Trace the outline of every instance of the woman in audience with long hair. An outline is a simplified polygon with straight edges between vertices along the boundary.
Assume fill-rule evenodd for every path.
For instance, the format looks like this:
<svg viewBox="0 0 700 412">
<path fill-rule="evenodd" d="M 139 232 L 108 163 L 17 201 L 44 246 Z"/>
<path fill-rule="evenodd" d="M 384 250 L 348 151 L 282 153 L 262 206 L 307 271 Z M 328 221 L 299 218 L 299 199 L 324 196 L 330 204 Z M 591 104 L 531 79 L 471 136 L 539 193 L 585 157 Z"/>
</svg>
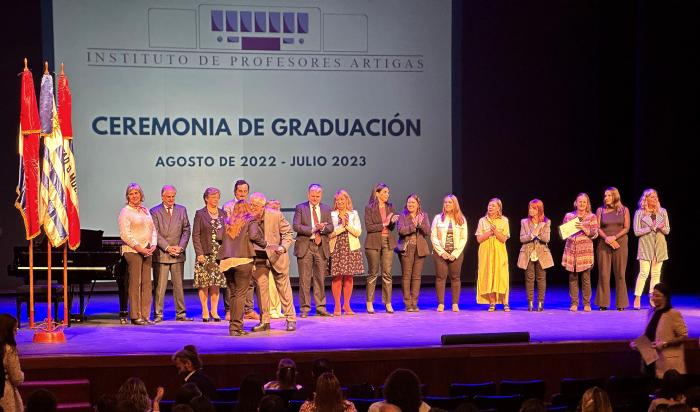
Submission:
<svg viewBox="0 0 700 412">
<path fill-rule="evenodd" d="M 0 314 L 0 357 L 2 360 L 4 375 L 4 390 L 0 399 L 0 410 L 4 410 L 4 412 L 24 412 L 24 407 L 18 388 L 24 381 L 24 374 L 20 367 L 19 358 L 17 349 L 16 336 L 18 329 L 18 321 L 12 316 L 8 314 Z"/>
<path fill-rule="evenodd" d="M 269 382 L 264 385 L 264 390 L 301 390 L 302 386 L 297 383 L 297 368 L 295 363 L 292 359 L 284 358 L 279 361 L 275 380 Z"/>
<path fill-rule="evenodd" d="M 380 412 L 383 406 L 387 404 L 395 405 L 403 412 L 428 412 L 431 407 L 422 401 L 421 386 L 420 381 L 416 373 L 408 369 L 396 369 L 385 379 L 383 392 L 384 396 L 384 401 L 374 403 L 369 407 L 368 412 Z"/>
<path fill-rule="evenodd" d="M 460 209 L 459 202 L 456 196 L 449 193 L 443 200 L 442 212 L 434 217 L 431 227 L 431 241 L 433 248 L 433 260 L 435 265 L 436 279 L 436 290 L 438 303 L 437 312 L 444 312 L 444 301 L 447 277 L 449 277 L 452 291 L 452 312 L 459 312 L 459 300 L 461 288 L 461 269 L 464 257 L 464 250 L 468 237 L 466 219 Z"/>
<path fill-rule="evenodd" d="M 663 262 L 669 259 L 666 237 L 670 232 L 670 224 L 667 211 L 661 206 L 658 194 L 655 189 L 648 189 L 643 192 L 639 202 L 639 208 L 635 213 L 633 226 L 635 235 L 639 238 L 637 257 L 640 269 L 636 282 L 635 290 L 634 309 L 641 309 L 641 296 L 650 273 L 651 277 L 649 289 L 651 291 L 657 283 L 661 282 L 661 270 Z"/>
<path fill-rule="evenodd" d="M 316 383 L 314 396 L 313 400 L 305 401 L 300 408 L 300 412 L 356 412 L 356 408 L 352 402 L 345 400 L 338 380 L 332 372 L 326 372 L 319 376 Z"/>
<path fill-rule="evenodd" d="M 493 198 L 488 202 L 486 215 L 479 220 L 476 233 L 476 237 L 479 244 L 478 259 L 477 292 L 476 300 L 478 304 L 489 304 L 488 311 L 494 312 L 497 304 L 503 304 L 503 310 L 509 313 L 509 278 L 508 257 L 505 242 L 510 238 L 509 221 L 503 214 L 501 199 Z"/>
<path fill-rule="evenodd" d="M 132 403 L 135 409 L 134 412 L 149 412 L 152 407 L 151 399 L 150 399 L 144 382 L 140 378 L 134 377 L 129 378 L 122 384 L 117 393 L 117 400 L 119 403 L 126 402 Z"/>
</svg>

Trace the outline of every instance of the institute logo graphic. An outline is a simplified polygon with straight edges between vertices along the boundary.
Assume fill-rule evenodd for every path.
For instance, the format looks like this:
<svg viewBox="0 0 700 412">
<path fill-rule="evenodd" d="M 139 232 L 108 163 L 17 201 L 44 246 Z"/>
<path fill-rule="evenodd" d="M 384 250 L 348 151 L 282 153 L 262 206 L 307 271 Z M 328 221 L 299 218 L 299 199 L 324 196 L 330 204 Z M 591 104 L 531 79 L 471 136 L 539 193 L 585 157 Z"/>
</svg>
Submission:
<svg viewBox="0 0 700 412">
<path fill-rule="evenodd" d="M 254 51 L 321 51 L 321 11 L 316 8 L 287 8 L 269 7 L 201 5 L 199 9 L 199 49 L 216 49 Z"/>
</svg>

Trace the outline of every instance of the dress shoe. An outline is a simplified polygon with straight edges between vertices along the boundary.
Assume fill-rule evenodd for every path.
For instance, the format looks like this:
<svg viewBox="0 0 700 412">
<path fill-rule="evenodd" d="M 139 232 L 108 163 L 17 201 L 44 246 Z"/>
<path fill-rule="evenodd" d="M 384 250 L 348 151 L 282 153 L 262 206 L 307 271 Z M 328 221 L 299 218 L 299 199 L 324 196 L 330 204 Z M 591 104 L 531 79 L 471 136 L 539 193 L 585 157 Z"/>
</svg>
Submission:
<svg viewBox="0 0 700 412">
<path fill-rule="evenodd" d="M 128 323 L 128 319 L 124 317 L 121 317 L 120 320 L 120 324 L 122 325 L 126 325 Z"/>
<path fill-rule="evenodd" d="M 296 330 L 296 322 L 292 322 L 288 321 L 286 325 L 286 331 L 290 332 Z"/>
<path fill-rule="evenodd" d="M 252 328 L 252 332 L 256 332 L 269 331 L 270 329 L 270 323 L 262 323 L 262 322 Z"/>
<path fill-rule="evenodd" d="M 202 323 L 203 322 L 205 323 L 210 322 L 210 318 L 206 317 L 203 317 L 202 319 Z"/>
<path fill-rule="evenodd" d="M 372 302 L 368 302 L 366 303 L 367 313 L 370 314 L 375 314 L 375 309 L 374 311 L 373 303 Z"/>
<path fill-rule="evenodd" d="M 252 310 L 244 314 L 244 319 L 251 320 L 260 320 L 260 317 L 257 312 L 256 312 Z"/>
<path fill-rule="evenodd" d="M 599 309 L 599 311 L 607 311 L 608 309 L 608 307 L 602 306 L 600 306 Z"/>
<path fill-rule="evenodd" d="M 221 318 L 217 316 L 212 316 L 211 319 L 214 322 L 221 322 Z"/>
<path fill-rule="evenodd" d="M 460 310 L 458 304 L 452 304 L 452 311 L 455 312 L 459 312 Z"/>
<path fill-rule="evenodd" d="M 444 304 L 438 304 L 437 308 L 437 312 L 443 312 L 444 310 Z"/>
<path fill-rule="evenodd" d="M 318 316 L 323 317 L 333 317 L 333 314 L 330 313 L 325 310 L 318 310 L 318 308 L 316 312 Z"/>
<path fill-rule="evenodd" d="M 386 312 L 390 314 L 393 314 L 394 312 L 394 310 L 391 303 L 387 303 L 386 306 Z"/>
<path fill-rule="evenodd" d="M 189 322 L 194 321 L 194 319 L 189 317 L 185 317 L 187 316 L 183 317 L 178 317 L 177 316 L 176 321 L 181 322 Z"/>
<path fill-rule="evenodd" d="M 619 307 L 618 306 L 617 311 L 623 311 L 626 309 L 623 307 Z"/>
<path fill-rule="evenodd" d="M 136 325 L 142 326 L 147 324 L 147 322 L 143 319 L 131 319 L 131 324 Z"/>
<path fill-rule="evenodd" d="M 161 323 L 163 320 L 163 318 L 159 316 L 158 316 L 154 318 L 153 323 Z"/>
<path fill-rule="evenodd" d="M 301 312 L 300 317 L 303 318 L 307 318 L 308 316 L 308 312 Z"/>
<path fill-rule="evenodd" d="M 236 329 L 238 330 L 230 330 L 229 332 L 230 336 L 245 336 L 249 334 L 248 332 L 241 329 Z"/>
</svg>

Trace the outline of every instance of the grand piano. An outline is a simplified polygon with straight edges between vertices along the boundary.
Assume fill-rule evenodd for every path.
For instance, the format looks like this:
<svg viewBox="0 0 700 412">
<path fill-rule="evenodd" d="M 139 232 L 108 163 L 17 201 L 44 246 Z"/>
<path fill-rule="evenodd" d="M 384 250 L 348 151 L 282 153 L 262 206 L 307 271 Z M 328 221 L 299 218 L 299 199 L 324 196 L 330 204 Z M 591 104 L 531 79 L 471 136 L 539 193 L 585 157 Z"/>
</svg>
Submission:
<svg viewBox="0 0 700 412">
<path fill-rule="evenodd" d="M 86 299 L 90 297 L 98 280 L 116 280 L 119 290 L 120 314 L 126 312 L 127 292 L 125 270 L 125 263 L 121 260 L 120 249 L 122 242 L 119 237 L 104 237 L 102 230 L 91 230 L 81 229 L 81 246 L 75 251 L 68 250 L 67 260 L 70 307 L 72 307 L 72 298 L 77 292 L 79 299 L 79 313 L 70 315 L 71 321 L 81 322 L 86 320 L 85 311 Z M 29 284 L 29 246 L 15 246 L 13 261 L 8 267 L 8 275 L 23 278 L 25 284 Z M 45 238 L 41 239 L 37 238 L 34 243 L 34 281 L 46 281 L 47 269 L 47 247 Z M 52 270 L 52 279 L 62 284 L 63 278 L 63 247 L 52 250 L 51 256 Z"/>
</svg>

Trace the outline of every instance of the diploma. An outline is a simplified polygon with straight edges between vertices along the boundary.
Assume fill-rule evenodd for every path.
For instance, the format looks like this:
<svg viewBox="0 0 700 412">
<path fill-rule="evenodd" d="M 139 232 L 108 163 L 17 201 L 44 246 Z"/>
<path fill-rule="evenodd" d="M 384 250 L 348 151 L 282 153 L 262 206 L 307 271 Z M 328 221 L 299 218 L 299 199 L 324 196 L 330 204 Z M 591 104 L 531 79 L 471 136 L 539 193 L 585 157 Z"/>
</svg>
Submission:
<svg viewBox="0 0 700 412">
<path fill-rule="evenodd" d="M 636 344 L 636 348 L 639 352 L 642 358 L 646 365 L 648 365 L 658 360 L 658 354 L 655 348 L 653 348 L 651 342 L 646 335 L 642 335 L 634 341 Z"/>
<path fill-rule="evenodd" d="M 575 218 L 559 226 L 559 232 L 562 239 L 566 239 L 573 235 L 581 230 L 575 226 L 581 221 L 577 218 Z"/>
</svg>

